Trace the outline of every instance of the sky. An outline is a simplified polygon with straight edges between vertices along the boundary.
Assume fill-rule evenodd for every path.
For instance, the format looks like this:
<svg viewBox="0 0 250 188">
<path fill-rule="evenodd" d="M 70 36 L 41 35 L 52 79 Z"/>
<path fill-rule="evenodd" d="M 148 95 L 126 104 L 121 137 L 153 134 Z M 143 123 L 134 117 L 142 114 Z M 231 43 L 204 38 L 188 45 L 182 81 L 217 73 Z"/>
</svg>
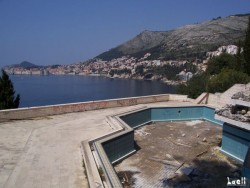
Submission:
<svg viewBox="0 0 250 188">
<path fill-rule="evenodd" d="M 210 20 L 219 16 L 223 17 L 235 14 L 250 13 L 250 0 L 119 0 L 20 0 L 0 0 L 0 67 L 7 65 L 18 64 L 25 60 L 38 65 L 67 64 L 78 63 L 94 57 L 131 39 L 144 30 L 159 31 L 164 31 L 190 24 L 199 23 Z"/>
</svg>

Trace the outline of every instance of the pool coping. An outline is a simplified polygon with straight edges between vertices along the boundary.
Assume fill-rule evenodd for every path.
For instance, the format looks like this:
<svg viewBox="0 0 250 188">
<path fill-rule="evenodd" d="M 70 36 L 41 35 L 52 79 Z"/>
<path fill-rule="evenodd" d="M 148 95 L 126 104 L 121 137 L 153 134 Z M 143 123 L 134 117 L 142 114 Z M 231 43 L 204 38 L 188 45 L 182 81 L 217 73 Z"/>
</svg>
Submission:
<svg viewBox="0 0 250 188">
<path fill-rule="evenodd" d="M 139 111 L 143 109 L 147 108 L 147 106 L 137 105 L 137 107 L 133 109 L 129 110 L 124 111 L 126 112 L 116 113 L 110 116 L 106 116 L 106 121 L 109 125 L 113 127 L 114 131 L 111 132 L 98 137 L 87 140 L 81 142 L 81 151 L 85 168 L 89 186 L 90 188 L 94 188 L 98 187 L 99 188 L 103 188 L 104 186 L 99 173 L 98 169 L 100 158 L 97 162 L 93 155 L 92 150 L 97 149 L 101 151 L 102 150 L 103 150 L 102 146 L 97 146 L 93 143 L 100 141 L 100 140 L 113 135 L 121 132 L 124 131 L 124 127 L 121 126 L 121 125 L 114 117 L 120 114 L 122 114 L 130 112 Z M 131 127 L 126 127 L 131 129 Z M 108 163 L 105 164 L 108 165 Z"/>
</svg>

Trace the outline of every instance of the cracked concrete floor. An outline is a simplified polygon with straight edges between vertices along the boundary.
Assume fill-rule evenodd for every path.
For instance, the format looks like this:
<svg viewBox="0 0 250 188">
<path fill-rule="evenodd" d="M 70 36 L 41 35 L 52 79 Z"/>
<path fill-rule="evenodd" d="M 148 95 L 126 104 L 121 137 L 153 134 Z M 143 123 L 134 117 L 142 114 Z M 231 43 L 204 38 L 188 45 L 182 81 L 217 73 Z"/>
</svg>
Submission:
<svg viewBox="0 0 250 188">
<path fill-rule="evenodd" d="M 105 122 L 105 117 L 111 115 L 140 107 L 140 104 L 135 106 L 123 107 L 98 110 L 66 114 L 26 120 L 15 121 L 0 123 L 0 188 L 31 188 L 38 187 L 51 188 L 58 187 L 73 188 L 88 187 L 88 183 L 83 171 L 80 145 L 82 141 L 96 137 L 102 136 L 113 131 L 111 127 Z M 184 103 L 175 101 L 171 102 L 153 103 L 147 104 L 147 106 L 183 105 Z"/>
<path fill-rule="evenodd" d="M 80 146 L 81 141 L 105 134 L 113 130 L 108 125 L 104 120 L 106 116 L 115 113 L 123 108 L 116 108 L 116 111 L 112 109 L 99 110 L 93 111 L 74 113 L 35 119 L 0 123 L 0 187 L 17 187 L 22 188 L 47 187 L 63 187 L 67 188 L 72 187 L 88 187 L 87 180 L 83 172 L 81 151 Z"/>
</svg>

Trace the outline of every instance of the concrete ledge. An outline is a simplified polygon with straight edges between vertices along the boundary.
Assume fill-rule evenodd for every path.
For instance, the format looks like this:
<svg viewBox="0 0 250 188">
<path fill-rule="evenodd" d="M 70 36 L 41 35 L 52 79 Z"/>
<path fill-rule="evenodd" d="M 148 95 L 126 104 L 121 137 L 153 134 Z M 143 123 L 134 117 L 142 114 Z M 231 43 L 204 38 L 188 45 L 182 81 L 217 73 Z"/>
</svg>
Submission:
<svg viewBox="0 0 250 188">
<path fill-rule="evenodd" d="M 93 157 L 92 154 L 88 141 L 84 141 L 81 143 L 81 147 L 82 155 L 84 160 L 84 164 L 87 175 L 87 177 L 89 185 L 90 188 L 94 188 L 97 187 L 102 188 L 104 187 L 101 179 Z"/>
<path fill-rule="evenodd" d="M 116 160 L 112 162 L 112 165 L 117 163 L 118 162 L 119 162 L 128 157 L 134 154 L 135 152 L 136 154 L 136 150 L 134 150 L 129 153 Z"/>
<path fill-rule="evenodd" d="M 94 147 L 97 152 L 97 156 L 100 160 L 101 164 L 99 164 L 102 168 L 107 181 L 111 178 L 109 177 L 110 171 L 111 166 L 112 166 L 108 160 L 108 159 L 101 145 L 98 141 L 107 139 L 107 136 L 110 140 L 110 138 L 118 136 L 127 132 L 125 131 L 132 130 L 129 126 L 123 124 L 115 117 L 117 116 L 128 112 L 128 110 L 126 110 L 126 111 L 115 114 L 111 116 L 107 116 L 106 119 L 107 123 L 111 125 L 114 129 L 114 131 L 108 134 L 99 137 L 84 141 L 81 144 L 82 155 L 84 160 L 85 167 L 90 188 L 96 188 L 96 187 L 100 188 L 105 187 L 101 179 L 98 169 L 97 160 L 96 163 L 90 147 Z M 143 107 L 132 108 L 134 109 L 129 110 L 129 112 L 138 111 L 146 108 L 146 106 L 141 106 Z M 120 187 L 120 182 L 118 182 L 116 175 L 112 174 L 115 178 L 116 186 Z M 111 182 L 106 182 L 110 187 L 111 186 L 113 181 Z M 102 152 L 101 157 L 98 152 Z M 102 160 L 107 160 L 104 164 Z M 112 170 L 111 173 L 115 173 Z M 107 168 L 108 170 L 109 172 L 107 172 Z"/>
<path fill-rule="evenodd" d="M 250 131 L 250 124 L 246 122 L 235 121 L 235 120 L 227 118 L 226 117 L 215 114 L 215 119 L 220 120 L 220 121 L 225 122 L 231 125 L 232 126 L 239 128 L 244 129 L 248 131 Z"/>
<path fill-rule="evenodd" d="M 57 105 L 45 106 L 38 107 L 24 108 L 5 110 L 1 110 L 0 113 L 0 122 L 12 120 L 30 119 L 32 118 L 48 116 L 55 115 L 63 114 L 67 113 L 80 112 L 92 110 L 103 109 L 108 108 L 128 106 L 140 104 L 152 103 L 157 102 L 165 102 L 169 101 L 169 94 L 163 94 L 161 95 L 155 95 L 135 97 L 127 98 L 123 98 L 107 100 L 93 101 L 78 103 L 73 103 Z M 172 97 L 170 98 L 174 98 L 175 95 L 171 95 Z M 175 96 L 182 97 L 178 95 L 177 95 Z M 184 95 L 183 99 L 186 98 Z M 177 97 L 176 100 L 178 100 Z"/>
<path fill-rule="evenodd" d="M 194 100 L 194 103 L 198 104 L 201 101 L 200 105 L 201 104 L 205 104 L 206 100 L 207 102 L 207 104 L 218 108 L 222 108 L 221 107 L 226 105 L 227 104 L 223 99 L 221 96 L 221 93 L 217 93 L 215 94 L 209 93 L 207 100 L 205 98 L 202 102 L 201 100 L 207 93 L 205 92 L 203 93 Z"/>
<path fill-rule="evenodd" d="M 106 180 L 107 187 L 114 188 L 121 188 L 123 187 L 116 173 L 113 168 L 113 167 L 108 158 L 103 148 L 101 143 L 99 142 L 95 142 L 94 145 L 95 150 L 98 151 L 97 153 L 101 163 L 100 165 L 103 167 L 103 170 Z"/>
<path fill-rule="evenodd" d="M 149 121 L 145 122 L 141 124 L 134 127 L 132 128 L 135 129 L 136 129 L 146 125 L 153 122 L 154 121 Z"/>
<path fill-rule="evenodd" d="M 94 188 L 98 187 L 99 188 L 103 188 L 104 186 L 102 181 L 98 170 L 98 166 L 95 160 L 91 150 L 91 147 L 94 142 L 97 142 L 102 139 L 105 139 L 106 137 L 115 135 L 120 132 L 124 130 L 122 127 L 117 127 L 118 129 L 108 134 L 95 138 L 81 142 L 81 146 L 82 156 L 84 160 L 85 170 L 86 170 L 89 186 L 90 188 Z M 104 169 L 103 166 L 102 169 Z"/>
<path fill-rule="evenodd" d="M 232 99 L 232 104 L 234 105 L 238 105 L 250 107 L 250 102 L 237 99 Z"/>
<path fill-rule="evenodd" d="M 169 94 L 169 100 L 172 101 L 180 101 L 185 102 L 194 101 L 186 96 L 188 95 L 183 95 L 173 94 Z"/>
<path fill-rule="evenodd" d="M 224 154 L 236 160 L 241 163 L 245 162 L 241 159 L 227 152 L 221 148 L 220 147 L 220 151 Z"/>
</svg>

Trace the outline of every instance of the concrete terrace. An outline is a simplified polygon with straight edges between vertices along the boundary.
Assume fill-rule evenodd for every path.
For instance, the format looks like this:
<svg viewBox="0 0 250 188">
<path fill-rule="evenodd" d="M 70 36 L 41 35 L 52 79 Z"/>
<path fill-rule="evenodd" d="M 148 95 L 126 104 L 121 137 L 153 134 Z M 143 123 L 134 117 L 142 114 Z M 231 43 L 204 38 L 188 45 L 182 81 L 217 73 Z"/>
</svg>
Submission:
<svg viewBox="0 0 250 188">
<path fill-rule="evenodd" d="M 188 99 L 187 96 L 167 94 L 159 95 L 138 97 L 98 101 L 91 101 L 82 103 L 68 104 L 20 109 L 8 110 L 4 110 L 0 111 L 0 188 L 27 188 L 42 187 L 47 188 L 58 187 L 73 188 L 88 187 L 88 181 L 84 171 L 89 168 L 84 169 L 82 143 L 88 143 L 89 141 L 117 131 L 120 127 L 113 126 L 107 117 L 112 115 L 126 112 L 144 107 L 173 106 L 186 106 L 204 102 L 214 107 L 220 107 L 226 104 L 225 101 L 230 99 L 233 94 L 239 91 L 239 86 L 243 90 L 246 86 L 241 84 L 234 86 L 224 93 L 217 95 L 203 93 L 200 97 L 195 100 Z M 95 177 L 100 177 L 96 169 L 90 177 L 97 182 Z M 95 165 L 92 158 L 92 162 L 88 163 L 90 168 Z M 84 154 L 88 151 L 84 149 Z M 90 155 L 93 157 L 89 148 Z"/>
<path fill-rule="evenodd" d="M 4 122 L 0 123 L 0 187 L 6 188 L 15 187 L 23 188 L 46 187 L 71 187 L 73 188 L 88 187 L 88 182 L 84 172 L 81 150 L 80 146 L 82 141 L 92 139 L 115 131 L 105 120 L 106 116 L 134 109 L 146 105 L 137 105 L 96 110 L 91 111 L 79 112 L 35 118 L 27 120 L 20 120 Z M 188 105 L 193 103 L 185 102 L 169 101 L 167 102 L 150 103 L 145 106 L 163 106 Z"/>
</svg>

